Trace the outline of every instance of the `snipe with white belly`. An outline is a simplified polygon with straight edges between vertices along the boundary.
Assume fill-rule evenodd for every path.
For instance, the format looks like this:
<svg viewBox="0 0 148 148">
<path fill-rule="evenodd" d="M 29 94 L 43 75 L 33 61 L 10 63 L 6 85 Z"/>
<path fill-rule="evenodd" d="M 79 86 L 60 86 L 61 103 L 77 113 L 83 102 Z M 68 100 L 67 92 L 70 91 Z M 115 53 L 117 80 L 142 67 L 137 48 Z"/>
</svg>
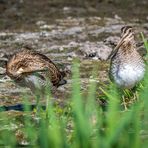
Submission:
<svg viewBox="0 0 148 148">
<path fill-rule="evenodd" d="M 132 27 L 130 26 L 124 26 L 121 30 L 121 38 L 117 45 L 113 51 L 111 55 L 111 59 L 110 72 L 110 78 L 116 83 L 118 87 L 125 89 L 130 89 L 134 87 L 137 83 L 143 79 L 145 71 L 145 65 L 143 60 L 139 53 L 137 52 L 135 39 L 134 38 L 134 32 Z"/>
<path fill-rule="evenodd" d="M 57 87 L 66 83 L 66 80 L 63 79 L 65 75 L 63 71 L 62 73 L 57 67 L 49 58 L 42 54 L 37 52 L 25 49 L 19 52 L 12 56 L 12 57 L 8 62 L 6 67 L 6 71 L 7 75 L 17 83 L 22 86 L 24 86 L 28 87 L 34 92 L 37 90 L 35 89 L 44 90 L 47 84 L 50 84 L 47 82 L 50 82 L 53 86 Z"/>
</svg>

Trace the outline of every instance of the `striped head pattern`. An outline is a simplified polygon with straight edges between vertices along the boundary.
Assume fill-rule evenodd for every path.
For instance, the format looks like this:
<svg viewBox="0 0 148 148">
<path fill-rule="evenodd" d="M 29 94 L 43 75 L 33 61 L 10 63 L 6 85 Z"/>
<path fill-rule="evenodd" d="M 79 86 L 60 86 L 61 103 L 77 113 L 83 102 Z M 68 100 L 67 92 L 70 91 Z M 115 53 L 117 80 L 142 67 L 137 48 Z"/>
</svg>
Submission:
<svg viewBox="0 0 148 148">
<path fill-rule="evenodd" d="M 121 37 L 122 39 L 121 40 L 125 42 L 127 42 L 132 41 L 133 43 L 134 39 L 134 31 L 132 27 L 130 26 L 125 26 L 121 28 Z"/>
<path fill-rule="evenodd" d="M 125 26 L 121 28 L 121 38 L 116 47 L 115 46 L 115 51 L 119 49 L 121 46 L 125 48 L 126 49 L 129 47 L 133 46 L 134 48 L 136 45 L 134 37 L 134 31 L 132 27 L 130 26 Z"/>
<path fill-rule="evenodd" d="M 123 50 L 124 48 L 124 51 L 130 51 L 131 47 L 135 47 L 131 49 L 133 49 L 137 46 L 136 45 L 134 37 L 134 31 L 132 27 L 130 26 L 125 26 L 121 28 L 121 38 L 118 43 L 117 45 L 109 57 L 110 59 L 117 53 L 120 48 Z"/>
</svg>

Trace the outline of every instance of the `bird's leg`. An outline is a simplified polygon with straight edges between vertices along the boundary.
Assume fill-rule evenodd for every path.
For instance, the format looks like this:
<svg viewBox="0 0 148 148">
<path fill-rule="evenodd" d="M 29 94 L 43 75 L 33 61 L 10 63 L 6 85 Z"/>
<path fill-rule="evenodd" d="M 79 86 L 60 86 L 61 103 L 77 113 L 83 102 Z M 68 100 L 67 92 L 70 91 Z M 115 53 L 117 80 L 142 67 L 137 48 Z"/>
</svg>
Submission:
<svg viewBox="0 0 148 148">
<path fill-rule="evenodd" d="M 136 86 L 130 90 L 133 92 L 133 100 L 134 102 L 139 100 L 138 97 L 137 87 Z"/>
<path fill-rule="evenodd" d="M 138 94 L 136 90 L 133 94 L 133 98 L 134 102 L 140 100 L 138 98 Z"/>
<path fill-rule="evenodd" d="M 122 95 L 122 97 L 123 103 L 122 103 L 124 107 L 125 111 L 127 111 L 128 110 L 126 101 L 124 100 L 126 100 L 124 95 Z"/>
</svg>

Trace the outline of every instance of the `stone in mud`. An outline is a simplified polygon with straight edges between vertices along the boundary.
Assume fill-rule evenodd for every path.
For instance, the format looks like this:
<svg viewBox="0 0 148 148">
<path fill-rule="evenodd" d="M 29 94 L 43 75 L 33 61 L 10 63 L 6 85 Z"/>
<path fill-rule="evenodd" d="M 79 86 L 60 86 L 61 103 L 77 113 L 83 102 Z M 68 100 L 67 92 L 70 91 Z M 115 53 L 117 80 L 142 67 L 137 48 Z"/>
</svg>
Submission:
<svg viewBox="0 0 148 148">
<path fill-rule="evenodd" d="M 113 49 L 108 46 L 105 45 L 101 45 L 98 47 L 97 54 L 96 56 L 101 60 L 107 60 L 112 51 L 112 50 Z"/>
<path fill-rule="evenodd" d="M 67 29 L 62 33 L 65 35 L 76 35 L 77 33 L 81 33 L 83 31 L 83 27 L 76 27 L 78 26 Z"/>
<path fill-rule="evenodd" d="M 65 7 L 67 6 L 63 7 L 63 12 L 64 14 L 68 14 L 72 12 L 72 8 L 70 7 Z"/>
<path fill-rule="evenodd" d="M 40 29 L 43 30 L 52 30 L 52 26 L 50 25 L 45 24 L 45 25 L 40 26 Z"/>
<path fill-rule="evenodd" d="M 120 37 L 116 36 L 110 36 L 104 40 L 104 42 L 106 45 L 110 45 L 111 47 L 115 47 L 119 41 L 120 39 Z"/>
<path fill-rule="evenodd" d="M 0 75 L 2 75 L 6 73 L 6 69 L 1 67 L 0 68 Z"/>
<path fill-rule="evenodd" d="M 37 21 L 36 24 L 37 26 L 41 26 L 46 24 L 46 22 L 41 20 L 42 21 Z"/>
<path fill-rule="evenodd" d="M 107 60 L 112 50 L 113 49 L 108 46 L 106 44 L 105 46 L 103 42 L 99 42 L 95 43 L 96 42 L 91 42 L 87 41 L 86 43 L 82 44 L 80 48 L 78 49 L 87 57 L 93 57 L 95 60 L 96 58 L 102 60 Z"/>
<path fill-rule="evenodd" d="M 4 57 L 5 54 L 4 53 L 0 53 L 0 58 Z"/>
</svg>

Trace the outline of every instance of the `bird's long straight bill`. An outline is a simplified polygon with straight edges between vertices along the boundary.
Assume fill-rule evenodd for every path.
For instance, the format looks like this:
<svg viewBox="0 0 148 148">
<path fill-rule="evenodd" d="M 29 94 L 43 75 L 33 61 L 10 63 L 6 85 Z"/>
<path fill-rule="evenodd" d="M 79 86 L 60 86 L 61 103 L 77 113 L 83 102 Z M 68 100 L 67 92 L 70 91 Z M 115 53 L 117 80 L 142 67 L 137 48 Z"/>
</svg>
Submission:
<svg viewBox="0 0 148 148">
<path fill-rule="evenodd" d="M 123 37 L 118 44 L 114 49 L 110 55 L 108 59 L 110 59 L 115 55 L 122 44 L 124 39 Z"/>
</svg>

